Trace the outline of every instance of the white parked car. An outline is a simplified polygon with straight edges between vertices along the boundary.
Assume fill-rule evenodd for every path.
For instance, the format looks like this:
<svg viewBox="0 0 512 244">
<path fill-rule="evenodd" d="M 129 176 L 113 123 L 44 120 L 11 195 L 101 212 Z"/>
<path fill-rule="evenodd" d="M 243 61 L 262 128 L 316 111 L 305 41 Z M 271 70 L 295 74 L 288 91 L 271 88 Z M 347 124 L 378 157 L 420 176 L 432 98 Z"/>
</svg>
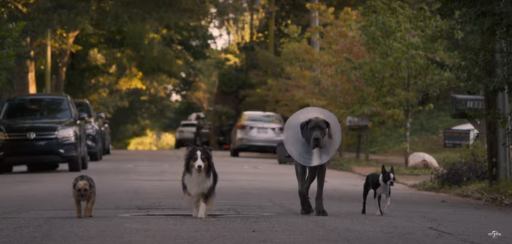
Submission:
<svg viewBox="0 0 512 244">
<path fill-rule="evenodd" d="M 233 157 L 238 157 L 240 152 L 276 153 L 276 148 L 278 143 L 282 142 L 283 138 L 283 133 L 284 123 L 283 118 L 279 114 L 271 112 L 253 111 L 247 111 L 242 113 L 231 133 L 231 138 L 230 155 Z"/>
<path fill-rule="evenodd" d="M 197 128 L 198 122 L 199 121 L 181 121 L 180 125 L 177 130 L 176 132 L 175 139 L 175 149 L 180 149 L 178 148 L 183 147 L 188 143 L 193 144 Z"/>
</svg>

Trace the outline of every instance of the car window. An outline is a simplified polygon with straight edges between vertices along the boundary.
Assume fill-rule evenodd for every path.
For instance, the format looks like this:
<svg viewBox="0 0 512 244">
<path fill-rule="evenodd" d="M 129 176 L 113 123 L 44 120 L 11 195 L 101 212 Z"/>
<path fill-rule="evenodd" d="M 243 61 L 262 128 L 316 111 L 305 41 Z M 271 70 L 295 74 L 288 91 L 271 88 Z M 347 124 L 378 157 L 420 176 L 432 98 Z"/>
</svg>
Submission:
<svg viewBox="0 0 512 244">
<path fill-rule="evenodd" d="M 254 122 L 273 123 L 277 123 L 282 124 L 283 122 L 279 115 L 273 114 L 243 114 L 242 118 L 242 122 L 246 122 L 245 121 L 250 122 Z"/>
<path fill-rule="evenodd" d="M 179 126 L 182 127 L 196 127 L 197 124 L 195 123 L 183 123 Z"/>
<path fill-rule="evenodd" d="M 83 113 L 87 114 L 90 119 L 92 117 L 92 113 L 90 108 L 87 103 L 81 103 L 83 102 L 76 103 L 75 101 L 75 105 L 78 111 L 78 113 Z"/>
<path fill-rule="evenodd" d="M 66 99 L 60 98 L 21 98 L 6 103 L 2 112 L 0 118 L 8 120 L 12 119 L 16 119 L 35 120 L 41 119 L 56 120 L 69 119 L 73 118 L 69 104 Z"/>
</svg>

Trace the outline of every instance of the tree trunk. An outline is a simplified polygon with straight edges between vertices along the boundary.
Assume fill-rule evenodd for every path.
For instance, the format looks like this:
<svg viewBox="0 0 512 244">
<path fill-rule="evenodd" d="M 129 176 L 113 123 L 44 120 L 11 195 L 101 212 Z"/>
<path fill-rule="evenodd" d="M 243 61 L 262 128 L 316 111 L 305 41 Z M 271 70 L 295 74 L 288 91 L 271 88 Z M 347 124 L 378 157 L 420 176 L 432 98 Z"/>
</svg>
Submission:
<svg viewBox="0 0 512 244">
<path fill-rule="evenodd" d="M 405 138 L 406 146 L 404 156 L 405 167 L 408 167 L 409 163 L 410 145 L 410 128 L 411 124 L 410 119 L 410 113 L 406 113 L 405 130 Z"/>
<path fill-rule="evenodd" d="M 27 60 L 28 76 L 28 92 L 31 94 L 37 93 L 37 89 L 36 78 L 35 74 L 36 72 L 34 56 L 34 49 L 30 50 L 30 59 Z"/>
<path fill-rule="evenodd" d="M 23 51 L 18 54 L 15 68 L 13 69 L 14 73 L 14 82 L 13 86 L 15 95 L 19 95 L 28 94 L 30 91 L 30 86 L 31 82 L 35 84 L 35 64 L 32 58 L 34 53 L 31 47 L 31 37 L 27 37 L 21 40 L 22 44 L 29 53 Z M 31 71 L 31 67 L 33 68 Z"/>
<path fill-rule="evenodd" d="M 360 159 L 361 143 L 362 135 L 362 131 L 358 130 L 357 133 L 357 140 L 356 155 L 356 159 L 358 160 Z"/>
<path fill-rule="evenodd" d="M 366 146 L 365 144 L 366 149 L 365 156 L 365 161 L 369 161 L 370 157 L 370 131 L 369 129 L 365 129 L 365 142 Z"/>
<path fill-rule="evenodd" d="M 67 68 L 70 60 L 71 48 L 77 35 L 78 35 L 80 31 L 76 30 L 71 32 L 66 35 L 66 42 L 63 44 L 65 45 L 63 49 L 59 51 L 58 59 L 57 60 L 58 64 L 57 81 L 53 90 L 52 88 L 52 91 L 56 93 L 64 93 L 64 91 L 66 75 Z"/>
<path fill-rule="evenodd" d="M 404 161 L 405 167 L 408 167 L 409 163 L 410 145 L 410 135 L 411 121 L 412 113 L 411 102 L 409 98 L 407 98 L 406 103 L 406 107 L 404 112 L 405 122 L 405 138 L 406 146 L 404 154 Z M 407 77 L 405 87 L 406 92 L 409 94 L 410 92 L 410 67 L 407 67 Z"/>
<path fill-rule="evenodd" d="M 495 119 L 491 118 L 486 120 L 486 133 L 487 155 L 489 178 L 489 183 L 491 187 L 497 180 L 497 163 L 498 147 L 497 138 L 498 124 Z M 485 94 L 485 100 L 486 112 L 487 116 L 492 116 L 491 113 L 497 109 L 497 103 L 495 95 L 491 93 L 487 87 Z"/>
</svg>

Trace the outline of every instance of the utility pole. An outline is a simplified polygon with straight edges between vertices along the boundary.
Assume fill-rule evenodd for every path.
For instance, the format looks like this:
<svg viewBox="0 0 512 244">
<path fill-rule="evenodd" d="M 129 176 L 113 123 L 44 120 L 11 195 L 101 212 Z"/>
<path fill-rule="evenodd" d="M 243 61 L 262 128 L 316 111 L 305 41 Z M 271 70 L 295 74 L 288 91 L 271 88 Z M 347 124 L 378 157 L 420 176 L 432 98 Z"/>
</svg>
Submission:
<svg viewBox="0 0 512 244">
<path fill-rule="evenodd" d="M 498 113 L 502 116 L 507 120 L 506 126 L 504 129 L 499 121 L 494 122 L 498 124 L 497 133 L 498 154 L 497 169 L 498 172 L 497 177 L 499 181 L 507 181 L 507 182 L 511 180 L 510 169 L 510 151 L 509 138 L 507 134 L 507 130 L 509 129 L 509 115 L 508 92 L 508 88 L 509 87 L 505 86 L 505 91 L 500 92 L 497 97 L 497 105 Z M 504 41 L 503 43 L 499 38 L 497 38 L 496 47 L 496 78 L 500 79 L 504 77 L 504 73 L 502 69 L 505 68 L 503 64 L 503 58 L 501 54 L 505 49 Z"/>
<path fill-rule="evenodd" d="M 270 0 L 270 12 L 269 31 L 269 45 L 268 49 L 271 54 L 274 55 L 275 55 L 274 48 L 275 43 L 274 39 L 275 39 L 274 35 L 275 21 L 275 0 Z"/>
<path fill-rule="evenodd" d="M 51 93 L 51 86 L 52 88 L 51 81 L 51 31 L 49 28 L 47 31 L 47 49 L 46 58 L 45 77 L 45 92 L 47 93 Z"/>
<path fill-rule="evenodd" d="M 317 40 L 319 36 L 317 32 L 314 31 L 314 29 L 318 26 L 319 26 L 318 12 L 316 10 L 312 9 L 310 11 L 310 25 L 312 33 L 311 40 L 311 45 L 317 52 L 320 49 L 319 44 Z M 310 0 L 310 3 L 313 5 L 318 3 L 318 0 Z"/>
</svg>

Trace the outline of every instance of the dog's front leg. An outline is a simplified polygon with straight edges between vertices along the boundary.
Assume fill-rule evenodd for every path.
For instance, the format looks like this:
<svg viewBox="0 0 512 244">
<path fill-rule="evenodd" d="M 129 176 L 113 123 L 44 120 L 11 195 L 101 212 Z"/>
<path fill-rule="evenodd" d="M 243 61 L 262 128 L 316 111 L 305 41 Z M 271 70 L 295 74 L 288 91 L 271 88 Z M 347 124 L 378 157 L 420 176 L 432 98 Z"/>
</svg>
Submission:
<svg viewBox="0 0 512 244">
<path fill-rule="evenodd" d="M 303 195 L 304 207 L 301 212 L 303 214 L 309 214 L 313 212 L 313 208 L 310 202 L 309 197 L 309 192 L 311 184 L 313 183 L 317 176 L 318 171 L 320 167 L 308 167 L 308 174 L 303 186 L 301 190 L 302 192 L 301 194 Z"/>
<path fill-rule="evenodd" d="M 391 199 L 391 189 L 390 189 L 388 194 L 386 198 L 387 198 L 387 203 L 385 207 L 383 212 L 386 213 L 387 213 L 387 210 L 390 205 Z"/>
<path fill-rule="evenodd" d="M 86 214 L 85 212 L 86 217 L 93 217 L 93 209 L 95 202 L 96 198 L 95 200 L 95 195 L 92 195 L 88 200 L 86 206 Z"/>
<path fill-rule="evenodd" d="M 305 211 L 307 204 L 306 202 L 308 201 L 308 196 L 304 194 L 303 188 L 304 188 L 306 180 L 307 168 L 307 167 L 295 162 L 295 168 L 298 185 L 298 193 L 300 202 L 301 210 L 301 214 L 306 214 L 307 211 Z M 310 208 L 310 213 L 313 211 L 311 206 Z"/>
<path fill-rule="evenodd" d="M 205 198 L 203 197 L 201 197 L 199 201 L 199 209 L 198 213 L 197 218 L 203 219 L 206 218 L 207 204 L 206 206 Z"/>
<path fill-rule="evenodd" d="M 77 218 L 82 218 L 82 212 L 81 201 L 76 198 L 75 197 L 75 202 L 76 212 Z"/>
<path fill-rule="evenodd" d="M 327 170 L 326 164 L 324 164 L 320 166 L 319 165 L 317 175 L 318 173 L 317 186 L 317 192 L 315 202 L 315 211 L 317 216 L 328 216 L 328 212 L 324 209 L 323 200 L 323 191 L 326 173 L 326 168 Z"/>
<path fill-rule="evenodd" d="M 382 194 L 377 197 L 378 205 L 378 209 L 376 214 L 379 215 L 383 215 L 383 210 L 382 212 L 381 204 Z"/>
<path fill-rule="evenodd" d="M 199 209 L 199 199 L 197 197 L 193 197 L 192 200 L 192 216 L 194 217 L 198 217 Z"/>
<path fill-rule="evenodd" d="M 380 203 L 378 201 L 380 198 L 380 194 L 378 198 L 377 197 L 377 191 L 374 190 L 374 198 L 376 209 L 376 215 L 380 215 L 380 211 L 379 207 Z"/>
</svg>

